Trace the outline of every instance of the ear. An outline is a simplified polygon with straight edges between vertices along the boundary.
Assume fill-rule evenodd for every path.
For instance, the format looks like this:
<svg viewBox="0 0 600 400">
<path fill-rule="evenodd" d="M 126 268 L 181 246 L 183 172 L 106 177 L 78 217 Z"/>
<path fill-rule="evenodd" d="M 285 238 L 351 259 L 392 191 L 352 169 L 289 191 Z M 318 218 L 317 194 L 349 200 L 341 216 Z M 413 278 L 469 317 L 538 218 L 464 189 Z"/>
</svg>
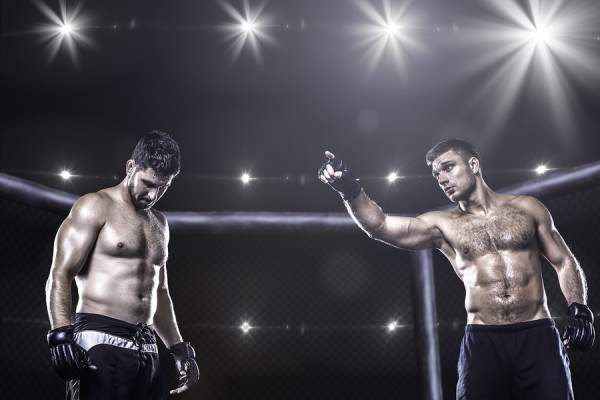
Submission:
<svg viewBox="0 0 600 400">
<path fill-rule="evenodd" d="M 468 162 L 468 164 L 474 174 L 478 174 L 480 170 L 479 160 L 475 157 L 471 157 Z"/>
<path fill-rule="evenodd" d="M 131 176 L 135 170 L 136 166 L 135 161 L 131 159 L 127 161 L 126 166 L 126 174 L 129 176 Z"/>
</svg>

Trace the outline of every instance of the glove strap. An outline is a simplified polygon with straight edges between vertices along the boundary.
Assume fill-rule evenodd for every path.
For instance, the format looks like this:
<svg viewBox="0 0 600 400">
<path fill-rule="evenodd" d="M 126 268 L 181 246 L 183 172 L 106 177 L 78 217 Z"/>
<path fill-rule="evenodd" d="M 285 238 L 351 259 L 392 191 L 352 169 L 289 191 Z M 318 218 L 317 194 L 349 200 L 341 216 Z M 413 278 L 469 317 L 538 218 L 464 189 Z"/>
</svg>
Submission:
<svg viewBox="0 0 600 400">
<path fill-rule="evenodd" d="M 47 338 L 48 343 L 49 347 L 54 347 L 61 344 L 70 343 L 74 341 L 74 325 L 67 325 L 62 327 L 61 327 L 48 331 Z"/>
<path fill-rule="evenodd" d="M 572 318 L 582 319 L 587 321 L 593 324 L 594 322 L 594 318 L 593 314 L 587 305 L 582 304 L 574 302 L 569 306 L 567 314 Z"/>
<path fill-rule="evenodd" d="M 168 348 L 171 355 L 176 356 L 187 359 L 196 357 L 195 351 L 189 342 L 180 342 Z"/>
</svg>

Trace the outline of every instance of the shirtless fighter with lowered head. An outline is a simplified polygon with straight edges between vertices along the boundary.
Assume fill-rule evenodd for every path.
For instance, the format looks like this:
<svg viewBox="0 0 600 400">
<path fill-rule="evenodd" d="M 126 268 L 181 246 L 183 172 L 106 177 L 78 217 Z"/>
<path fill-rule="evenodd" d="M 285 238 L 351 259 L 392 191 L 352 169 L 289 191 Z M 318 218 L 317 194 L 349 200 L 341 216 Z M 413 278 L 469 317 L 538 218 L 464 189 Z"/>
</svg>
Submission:
<svg viewBox="0 0 600 400">
<path fill-rule="evenodd" d="M 438 184 L 450 200 L 459 204 L 450 211 L 432 211 L 414 218 L 387 215 L 364 193 L 359 182 L 340 159 L 326 151 L 328 160 L 318 172 L 319 178 L 341 194 L 349 212 L 356 222 L 370 237 L 400 248 L 415 250 L 436 248 L 445 255 L 464 284 L 466 295 L 467 324 L 461 350 L 458 368 L 459 375 L 456 394 L 458 399 L 573 399 L 573 394 L 566 348 L 588 352 L 594 342 L 593 314 L 586 305 L 587 297 L 584 273 L 554 225 L 550 214 L 540 202 L 531 197 L 496 193 L 489 188 L 483 180 L 479 154 L 470 143 L 461 139 L 453 139 L 436 144 L 427 154 L 426 159 Z M 568 319 L 561 339 L 549 312 L 542 277 L 540 254 L 555 268 L 562 291 L 568 303 Z"/>
<path fill-rule="evenodd" d="M 166 133 L 153 131 L 139 141 L 126 165 L 126 176 L 119 185 L 86 195 L 78 199 L 56 235 L 52 264 L 46 289 L 47 307 L 52 330 L 48 331 L 48 342 L 56 372 L 68 383 L 67 397 L 73 399 L 162 399 L 163 392 L 158 353 L 154 328 L 174 358 L 181 384 L 170 393 L 182 393 L 198 380 L 199 374 L 194 351 L 189 342 L 183 342 L 178 327 L 168 287 L 166 264 L 168 253 L 169 230 L 165 216 L 152 208 L 165 192 L 180 169 L 180 152 L 177 143 Z M 71 325 L 71 284 L 75 280 L 79 296 L 74 323 Z"/>
</svg>

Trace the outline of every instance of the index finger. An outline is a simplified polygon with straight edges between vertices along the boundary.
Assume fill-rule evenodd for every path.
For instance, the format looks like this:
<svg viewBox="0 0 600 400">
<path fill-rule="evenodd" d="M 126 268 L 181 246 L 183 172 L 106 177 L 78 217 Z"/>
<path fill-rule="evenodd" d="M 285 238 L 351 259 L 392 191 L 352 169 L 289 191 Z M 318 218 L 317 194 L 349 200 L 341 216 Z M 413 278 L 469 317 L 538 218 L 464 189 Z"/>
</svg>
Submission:
<svg viewBox="0 0 600 400">
<path fill-rule="evenodd" d="M 185 385 L 176 389 L 171 390 L 169 393 L 172 394 L 179 394 L 184 392 L 188 390 L 188 387 Z"/>
<path fill-rule="evenodd" d="M 325 155 L 330 159 L 336 158 L 335 157 L 335 155 L 329 151 L 325 151 Z"/>
</svg>

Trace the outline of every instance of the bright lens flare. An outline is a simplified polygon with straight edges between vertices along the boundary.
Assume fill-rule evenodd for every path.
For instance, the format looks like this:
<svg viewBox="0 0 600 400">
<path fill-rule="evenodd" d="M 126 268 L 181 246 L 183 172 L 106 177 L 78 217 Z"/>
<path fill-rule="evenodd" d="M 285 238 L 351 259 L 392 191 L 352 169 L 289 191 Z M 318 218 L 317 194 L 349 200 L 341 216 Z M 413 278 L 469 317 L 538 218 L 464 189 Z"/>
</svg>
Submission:
<svg viewBox="0 0 600 400">
<path fill-rule="evenodd" d="M 541 165 L 536 168 L 536 172 L 540 175 L 544 174 L 548 171 L 548 167 L 545 165 Z"/>
<path fill-rule="evenodd" d="M 261 2 L 256 8 L 252 8 L 249 0 L 243 0 L 243 12 L 236 10 L 228 1 L 222 0 L 219 3 L 234 22 L 227 23 L 219 29 L 225 33 L 225 40 L 229 45 L 229 50 L 232 56 L 232 63 L 236 61 L 247 46 L 259 66 L 263 63 L 263 53 L 265 45 L 276 45 L 277 43 L 273 36 L 267 33 L 265 28 L 269 26 L 269 18 L 264 14 L 265 2 Z"/>
<path fill-rule="evenodd" d="M 59 29 L 61 33 L 66 35 L 70 34 L 73 30 L 73 29 L 69 23 L 65 24 L 61 27 Z"/>
<path fill-rule="evenodd" d="M 39 0 L 34 0 L 34 3 L 49 21 L 37 28 L 36 32 L 40 34 L 42 42 L 47 44 L 45 49 L 48 54 L 48 64 L 51 64 L 56 58 L 60 50 L 65 47 L 73 63 L 77 66 L 79 63 L 79 57 L 78 52 L 80 47 L 93 44 L 91 40 L 83 32 L 84 27 L 88 24 L 88 19 L 81 13 L 81 9 L 83 2 L 79 2 L 73 9 L 69 10 L 66 5 L 66 0 L 59 0 L 59 12 L 57 13 L 46 4 Z"/>
<path fill-rule="evenodd" d="M 66 170 L 63 170 L 60 174 L 63 180 L 69 180 L 72 176 L 70 172 Z"/>
<path fill-rule="evenodd" d="M 240 328 L 244 334 L 248 334 L 251 329 L 253 328 L 250 324 L 249 322 L 245 321 L 245 323 L 244 321 L 240 327 Z"/>
<path fill-rule="evenodd" d="M 252 179 L 248 173 L 243 173 L 245 174 L 242 174 L 241 178 L 240 178 L 244 184 L 245 184 L 249 183 L 251 179 Z"/>
<path fill-rule="evenodd" d="M 465 115 L 486 114 L 486 130 L 497 135 L 503 131 L 505 123 L 511 120 L 511 113 L 518 110 L 521 102 L 531 97 L 536 109 L 529 112 L 548 116 L 548 124 L 567 144 L 577 140 L 572 135 L 580 131 L 575 113 L 580 103 L 581 90 L 591 90 L 600 84 L 600 54 L 594 41 L 597 36 L 600 11 L 596 1 L 538 0 L 514 0 L 500 1 L 487 0 L 479 3 L 485 8 L 487 18 L 464 22 L 461 37 L 474 51 L 460 73 L 465 78 L 456 80 L 462 84 L 466 81 L 473 82 L 475 76 L 479 87 L 466 106 Z"/>
<path fill-rule="evenodd" d="M 389 174 L 387 179 L 390 183 L 396 181 L 394 180 L 398 179 L 398 175 L 394 172 L 393 172 Z"/>
<path fill-rule="evenodd" d="M 412 35 L 414 28 L 408 28 L 416 26 L 416 20 L 409 6 L 409 2 L 403 2 L 396 9 L 392 9 L 392 2 L 388 0 L 382 0 L 383 9 L 379 10 L 365 0 L 354 0 L 355 4 L 370 22 L 358 25 L 351 33 L 356 37 L 357 49 L 363 53 L 363 60 L 366 64 L 368 75 L 372 75 L 377 67 L 383 62 L 386 57 L 390 57 L 394 68 L 403 76 L 406 72 L 406 59 L 410 53 L 424 51 L 421 45 Z"/>
</svg>

